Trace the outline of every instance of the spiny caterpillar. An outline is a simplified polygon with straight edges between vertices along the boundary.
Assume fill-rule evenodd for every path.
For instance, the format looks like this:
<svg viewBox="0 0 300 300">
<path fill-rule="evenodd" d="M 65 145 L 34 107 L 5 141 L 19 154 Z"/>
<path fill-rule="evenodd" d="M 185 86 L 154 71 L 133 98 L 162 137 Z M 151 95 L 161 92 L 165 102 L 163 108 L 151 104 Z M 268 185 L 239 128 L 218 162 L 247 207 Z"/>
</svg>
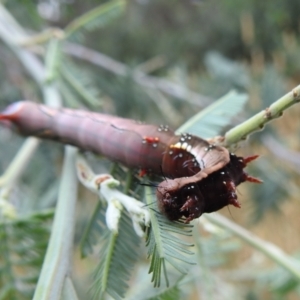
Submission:
<svg viewBox="0 0 300 300">
<path fill-rule="evenodd" d="M 177 220 L 184 217 L 186 223 L 201 216 L 202 213 L 216 211 L 229 204 L 240 207 L 236 193 L 236 187 L 243 182 L 248 181 L 257 183 L 262 181 L 247 174 L 244 169 L 249 162 L 257 158 L 257 156 L 252 156 L 245 158 L 230 154 L 226 148 L 214 145 L 199 137 L 188 134 L 177 135 L 165 125 L 158 126 L 143 124 L 137 121 L 91 112 L 64 108 L 56 109 L 31 102 L 23 101 L 11 104 L 0 115 L 0 119 L 10 123 L 16 127 L 20 134 L 27 136 L 36 136 L 42 138 L 55 140 L 103 155 L 114 161 L 119 162 L 131 168 L 137 168 L 147 173 L 152 173 L 169 177 L 158 185 L 156 194 L 160 211 L 171 220 Z"/>
</svg>

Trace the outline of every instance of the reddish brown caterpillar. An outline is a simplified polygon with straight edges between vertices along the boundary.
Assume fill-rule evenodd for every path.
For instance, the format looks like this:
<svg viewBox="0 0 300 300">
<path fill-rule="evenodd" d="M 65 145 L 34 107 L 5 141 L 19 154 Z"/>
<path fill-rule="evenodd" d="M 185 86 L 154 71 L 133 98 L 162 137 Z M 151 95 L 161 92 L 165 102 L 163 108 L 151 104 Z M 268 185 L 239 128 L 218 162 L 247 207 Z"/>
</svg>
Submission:
<svg viewBox="0 0 300 300">
<path fill-rule="evenodd" d="M 171 220 L 179 220 L 182 216 L 186 218 L 185 222 L 187 223 L 192 220 L 199 217 L 204 213 L 208 213 L 216 211 L 230 204 L 240 208 L 240 204 L 237 199 L 236 188 L 240 183 L 247 181 L 260 183 L 260 180 L 247 174 L 243 170 L 249 162 L 257 158 L 259 156 L 253 156 L 246 158 L 238 157 L 234 154 L 230 154 L 230 159 L 228 164 L 217 170 L 214 167 L 202 170 L 193 176 L 185 178 L 178 178 L 171 180 L 166 180 L 159 184 L 157 191 L 158 204 L 161 212 L 167 216 Z"/>
<path fill-rule="evenodd" d="M 0 114 L 0 120 L 4 120 L 16 126 L 19 132 L 24 135 L 31 135 L 43 138 L 50 139 L 77 146 L 82 149 L 102 154 L 112 160 L 120 162 L 128 167 L 141 169 L 146 172 L 169 177 L 175 179 L 167 179 L 159 184 L 157 190 L 158 205 L 162 213 L 172 220 L 177 220 L 184 216 L 188 222 L 204 213 L 215 211 L 229 204 L 239 207 L 236 194 L 236 186 L 245 181 L 258 182 L 261 181 L 246 174 L 243 170 L 247 164 L 258 156 L 253 156 L 245 159 L 229 153 L 226 148 L 213 145 L 201 138 L 188 134 L 176 135 L 166 126 L 147 125 L 135 121 L 102 114 L 64 108 L 56 109 L 26 101 L 13 103 Z"/>
</svg>

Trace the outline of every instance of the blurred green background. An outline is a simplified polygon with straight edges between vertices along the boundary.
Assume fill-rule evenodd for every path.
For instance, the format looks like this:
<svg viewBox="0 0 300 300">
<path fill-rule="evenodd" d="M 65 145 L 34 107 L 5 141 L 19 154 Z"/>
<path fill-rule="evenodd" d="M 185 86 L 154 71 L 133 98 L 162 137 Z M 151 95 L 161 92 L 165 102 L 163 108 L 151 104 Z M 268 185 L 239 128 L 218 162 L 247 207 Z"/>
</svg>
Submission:
<svg viewBox="0 0 300 300">
<path fill-rule="evenodd" d="M 59 53 L 55 58 L 61 67 L 52 83 L 61 92 L 63 106 L 89 109 L 159 124 L 166 123 L 176 128 L 196 113 L 232 89 L 248 93 L 250 97 L 244 112 L 233 120 L 232 126 L 248 118 L 269 105 L 300 83 L 300 0 L 279 1 L 233 0 L 185 0 L 137 0 L 128 2 L 124 12 L 110 20 L 103 20 L 87 26 L 70 35 Z M 239 187 L 239 198 L 242 203 L 242 209 L 226 208 L 220 212 L 233 221 L 246 227 L 262 238 L 277 245 L 291 256 L 297 256 L 300 248 L 299 230 L 300 226 L 299 188 L 300 152 L 300 108 L 296 105 L 277 120 L 239 146 L 237 153 L 244 155 L 260 154 L 261 158 L 251 165 L 248 172 L 262 179 L 264 183 L 258 186 L 246 184 Z M 208 262 L 208 267 L 213 273 L 211 281 L 214 285 L 210 294 L 202 295 L 196 282 L 188 291 L 182 287 L 184 295 L 189 299 L 300 299 L 300 287 L 298 282 L 272 264 L 260 253 L 245 245 L 240 245 L 236 251 L 231 247 L 225 260 L 215 266 Z M 20 214 L 24 214 L 52 206 L 55 202 L 62 158 L 62 146 L 49 142 L 43 142 L 36 155 L 31 161 L 15 192 L 14 202 Z M 76 19 L 105 1 L 48 0 L 32 1 L 1 1 L 5 7 L 31 38 L 55 28 L 65 29 Z M 0 105 L 2 109 L 11 102 L 25 99 L 43 102 L 43 93 L 33 78 L 0 33 Z M 23 142 L 22 138 L 2 127 L 0 145 L 0 166 L 3 173 Z M 94 263 L 94 256 L 82 261 L 75 250 L 73 272 L 79 296 L 85 295 L 89 281 L 87 276 Z M 97 200 L 83 190 L 80 195 L 76 241 L 80 239 L 83 225 L 89 217 Z M 32 53 L 44 64 L 51 45 L 47 39 L 42 42 L 21 40 L 12 35 L 11 39 Z M 3 13 L 0 9 L 0 30 L 6 30 Z M 133 290 L 138 281 L 136 274 L 131 283 Z M 203 237 L 210 235 L 202 229 Z M 91 161 L 98 161 L 92 155 Z"/>
</svg>

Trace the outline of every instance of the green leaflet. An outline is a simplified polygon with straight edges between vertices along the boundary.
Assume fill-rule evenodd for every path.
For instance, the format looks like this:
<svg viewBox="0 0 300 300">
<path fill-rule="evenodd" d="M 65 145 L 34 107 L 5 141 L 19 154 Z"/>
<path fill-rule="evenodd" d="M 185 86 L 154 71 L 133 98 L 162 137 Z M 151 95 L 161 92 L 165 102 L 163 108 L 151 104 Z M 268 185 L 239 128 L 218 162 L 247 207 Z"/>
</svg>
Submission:
<svg viewBox="0 0 300 300">
<path fill-rule="evenodd" d="M 94 276 L 95 280 L 92 289 L 94 295 L 94 299 L 103 299 L 106 293 L 110 295 L 114 299 L 121 299 L 125 294 L 128 287 L 127 282 L 129 279 L 131 270 L 139 256 L 139 239 L 133 229 L 131 220 L 125 211 L 123 211 L 119 224 L 119 233 L 114 233 L 108 230 L 102 233 L 102 240 L 101 238 L 102 247 L 100 251 L 99 264 Z"/>
<path fill-rule="evenodd" d="M 122 215 L 119 221 L 118 234 L 107 229 L 105 220 L 106 206 L 100 199 L 90 220 L 86 227 L 80 244 L 82 256 L 85 256 L 91 253 L 95 244 L 100 244 L 101 248 L 99 254 L 99 263 L 94 272 L 94 278 L 93 285 L 91 289 L 91 293 L 94 299 L 103 299 L 108 294 L 114 299 L 119 299 L 123 298 L 128 288 L 127 282 L 130 278 L 131 272 L 139 256 L 139 247 L 140 239 L 136 234 L 133 228 L 131 219 L 124 209 Z M 124 186 L 124 190 L 128 192 L 131 185 L 132 176 L 130 172 L 125 172 L 114 163 L 111 172 L 121 178 L 125 179 Z"/>
<path fill-rule="evenodd" d="M 220 134 L 223 129 L 230 124 L 232 118 L 241 112 L 248 98 L 247 94 L 240 94 L 235 91 L 231 91 L 221 98 L 215 102 L 198 113 L 177 129 L 176 133 L 188 132 L 194 135 L 200 136 L 205 139 L 213 137 Z"/>
<path fill-rule="evenodd" d="M 170 288 L 169 288 L 158 294 L 154 297 L 148 298 L 145 299 L 149 300 L 168 300 L 181 299 L 181 292 L 179 287 L 177 286 L 179 285 L 175 285 Z"/>
<path fill-rule="evenodd" d="M 67 37 L 74 34 L 83 29 L 92 30 L 98 27 L 102 27 L 106 25 L 113 20 L 123 12 L 127 1 L 121 0 L 112 0 L 93 9 L 73 20 L 65 29 L 66 38 Z"/>
<path fill-rule="evenodd" d="M 103 206 L 101 202 L 99 201 L 96 206 L 94 212 L 85 228 L 83 235 L 80 242 L 80 247 L 81 255 L 83 258 L 87 256 L 93 252 L 93 246 L 99 242 L 100 237 L 104 232 L 106 230 L 105 217 L 105 211 Z"/>
<path fill-rule="evenodd" d="M 193 252 L 187 249 L 193 245 L 188 243 L 183 240 L 183 236 L 191 236 L 193 225 L 186 224 L 179 222 L 172 222 L 170 221 L 158 212 L 158 208 L 155 200 L 151 194 L 151 190 L 149 187 L 145 187 L 146 203 L 149 205 L 151 214 L 151 227 L 149 227 L 147 232 L 146 243 L 148 250 L 148 255 L 151 259 L 149 273 L 152 273 L 152 282 L 154 283 L 154 287 L 159 287 L 161 284 L 162 271 L 167 287 L 169 284 L 166 262 L 170 264 L 181 273 L 187 273 L 189 266 L 194 263 Z"/>
</svg>

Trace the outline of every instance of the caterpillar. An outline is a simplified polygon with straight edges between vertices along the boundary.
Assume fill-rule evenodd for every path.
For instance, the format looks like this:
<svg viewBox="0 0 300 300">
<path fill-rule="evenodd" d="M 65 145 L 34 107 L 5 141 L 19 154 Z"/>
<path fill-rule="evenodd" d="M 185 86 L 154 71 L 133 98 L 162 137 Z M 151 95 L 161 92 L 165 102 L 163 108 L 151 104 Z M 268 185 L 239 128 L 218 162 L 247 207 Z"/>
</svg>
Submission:
<svg viewBox="0 0 300 300">
<path fill-rule="evenodd" d="M 216 211 L 229 204 L 240 207 L 236 193 L 236 186 L 245 181 L 256 182 L 262 181 L 247 174 L 244 169 L 249 162 L 257 158 L 257 155 L 245 158 L 230 154 L 226 148 L 214 145 L 203 139 L 186 133 L 177 136 L 168 126 L 162 125 L 158 126 L 145 124 L 137 121 L 93 112 L 63 108 L 56 109 L 28 101 L 21 101 L 10 104 L 0 115 L 0 120 L 8 122 L 16 128 L 19 133 L 25 136 L 35 136 L 40 138 L 49 139 L 76 146 L 82 149 L 101 154 L 113 161 L 119 162 L 130 168 L 136 168 L 148 173 L 163 175 L 168 178 L 159 184 L 156 191 L 159 209 L 169 220 L 177 220 L 183 217 L 187 223 L 196 218 L 200 217 L 202 213 Z"/>
</svg>

